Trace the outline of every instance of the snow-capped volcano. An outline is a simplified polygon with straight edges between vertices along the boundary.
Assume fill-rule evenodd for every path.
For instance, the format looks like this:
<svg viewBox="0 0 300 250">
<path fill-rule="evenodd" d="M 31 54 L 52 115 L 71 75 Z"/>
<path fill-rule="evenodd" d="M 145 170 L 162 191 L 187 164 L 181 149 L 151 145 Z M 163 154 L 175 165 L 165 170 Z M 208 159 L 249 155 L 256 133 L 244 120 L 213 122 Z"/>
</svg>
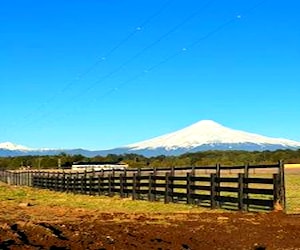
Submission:
<svg viewBox="0 0 300 250">
<path fill-rule="evenodd" d="M 235 150 L 258 151 L 284 149 L 300 149 L 300 142 L 284 139 L 276 138 L 272 138 L 252 133 L 245 132 L 228 128 L 210 120 L 203 120 L 185 128 L 174 132 L 148 140 L 132 144 L 122 147 L 108 150 L 90 151 L 82 149 L 31 149 L 24 146 L 16 145 L 10 142 L 0 143 L 0 156 L 16 156 L 32 154 L 33 155 L 54 155 L 62 153 L 73 154 L 81 154 L 90 157 L 99 155 L 116 154 L 126 154 L 130 153 L 141 154 L 146 156 L 169 155 L 179 155 L 184 153 L 211 150 Z"/>
<path fill-rule="evenodd" d="M 164 151 L 164 153 L 173 151 L 184 152 L 192 152 L 212 149 L 229 150 L 227 149 L 244 150 L 273 150 L 283 148 L 300 148 L 300 142 L 278 138 L 272 138 L 255 134 L 227 128 L 211 120 L 203 120 L 178 131 L 161 136 L 148 140 L 126 146 L 131 151 L 135 151 L 156 150 L 160 149 Z"/>
</svg>

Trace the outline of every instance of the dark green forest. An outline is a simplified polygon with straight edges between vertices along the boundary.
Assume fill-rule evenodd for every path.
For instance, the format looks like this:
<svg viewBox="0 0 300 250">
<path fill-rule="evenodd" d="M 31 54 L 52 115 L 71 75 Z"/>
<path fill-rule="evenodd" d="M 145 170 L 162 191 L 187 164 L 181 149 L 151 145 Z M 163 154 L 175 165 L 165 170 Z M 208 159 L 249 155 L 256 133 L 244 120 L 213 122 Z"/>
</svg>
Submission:
<svg viewBox="0 0 300 250">
<path fill-rule="evenodd" d="M 0 157 L 0 169 L 20 169 L 18 168 L 29 166 L 33 169 L 42 169 L 67 168 L 71 166 L 73 162 L 83 161 L 90 162 L 98 161 L 99 162 L 113 162 L 122 161 L 127 163 L 131 167 L 136 167 L 140 168 L 145 167 L 165 167 L 188 166 L 206 166 L 218 164 L 225 165 L 242 165 L 247 163 L 250 164 L 268 164 L 275 163 L 282 159 L 286 163 L 300 163 L 300 149 L 296 150 L 259 151 L 250 152 L 248 151 L 208 151 L 193 153 L 188 153 L 177 156 L 166 156 L 162 155 L 154 157 L 145 157 L 141 155 L 133 154 L 118 155 L 110 154 L 106 156 L 99 156 L 88 158 L 81 155 L 73 155 L 61 154 L 54 156 L 29 156 L 7 157 Z"/>
</svg>

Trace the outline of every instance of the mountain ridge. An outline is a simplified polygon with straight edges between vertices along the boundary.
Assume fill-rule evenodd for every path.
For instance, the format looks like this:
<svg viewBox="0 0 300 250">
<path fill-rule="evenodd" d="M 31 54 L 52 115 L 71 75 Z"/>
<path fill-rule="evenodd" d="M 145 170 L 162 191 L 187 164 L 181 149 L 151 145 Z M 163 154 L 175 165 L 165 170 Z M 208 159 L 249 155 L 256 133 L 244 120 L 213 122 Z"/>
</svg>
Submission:
<svg viewBox="0 0 300 250">
<path fill-rule="evenodd" d="M 135 149 L 156 148 L 158 144 L 168 149 L 173 149 L 183 147 L 188 148 L 192 148 L 208 144 L 218 144 L 220 143 L 224 144 L 229 143 L 233 144 L 240 143 L 251 143 L 255 142 L 257 144 L 280 144 L 284 146 L 300 147 L 300 142 L 279 138 L 273 138 L 260 135 L 256 134 L 228 128 L 211 120 L 203 120 L 184 128 L 179 130 L 171 133 L 140 142 L 132 144 L 127 145 L 127 147 Z"/>
<path fill-rule="evenodd" d="M 235 150 L 258 151 L 269 150 L 273 151 L 279 149 L 296 149 L 300 148 L 300 142 L 287 139 L 270 137 L 228 128 L 211 120 L 202 120 L 183 129 L 143 141 L 126 145 L 122 147 L 105 150 L 99 150 L 93 151 L 81 149 L 31 149 L 22 145 L 18 145 L 8 142 L 0 143 L 0 156 L 40 155 L 51 155 L 63 153 L 72 154 L 81 154 L 90 157 L 98 155 L 117 154 L 128 154 L 132 153 L 137 154 L 141 154 L 146 156 L 169 155 L 177 155 L 190 152 L 213 150 Z"/>
</svg>

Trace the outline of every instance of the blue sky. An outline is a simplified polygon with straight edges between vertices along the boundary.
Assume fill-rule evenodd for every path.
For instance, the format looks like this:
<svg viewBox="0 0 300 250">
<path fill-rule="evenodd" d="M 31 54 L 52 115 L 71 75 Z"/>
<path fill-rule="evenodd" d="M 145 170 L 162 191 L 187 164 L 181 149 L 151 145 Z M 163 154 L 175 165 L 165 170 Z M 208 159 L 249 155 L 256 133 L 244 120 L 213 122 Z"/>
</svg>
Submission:
<svg viewBox="0 0 300 250">
<path fill-rule="evenodd" d="M 0 6 L 0 103 L 1 109 L 0 142 L 8 141 L 32 147 L 107 149 L 132 143 L 175 131 L 203 119 L 210 119 L 232 128 L 274 137 L 281 137 L 300 141 L 300 28 L 299 1 L 288 1 L 192 0 L 182 1 L 142 0 L 86 0 L 55 0 L 49 1 L 27 0 L 3 0 Z"/>
</svg>

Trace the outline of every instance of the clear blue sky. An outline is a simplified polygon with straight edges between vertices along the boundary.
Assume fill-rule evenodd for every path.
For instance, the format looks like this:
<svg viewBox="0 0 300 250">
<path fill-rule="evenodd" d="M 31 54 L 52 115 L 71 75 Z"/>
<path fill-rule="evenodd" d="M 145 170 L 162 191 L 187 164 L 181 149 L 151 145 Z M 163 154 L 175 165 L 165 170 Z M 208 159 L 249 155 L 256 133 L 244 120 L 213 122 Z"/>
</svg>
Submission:
<svg viewBox="0 0 300 250">
<path fill-rule="evenodd" d="M 32 147 L 108 149 L 147 139 L 180 129 L 203 119 L 210 119 L 232 128 L 274 137 L 281 137 L 300 141 L 300 28 L 299 1 L 219 0 L 211 1 L 189 0 L 185 1 L 139 0 L 53 0 L 49 1 L 27 0 L 3 0 L 0 9 L 0 103 L 1 109 L 0 132 L 0 142 L 8 141 Z"/>
</svg>

